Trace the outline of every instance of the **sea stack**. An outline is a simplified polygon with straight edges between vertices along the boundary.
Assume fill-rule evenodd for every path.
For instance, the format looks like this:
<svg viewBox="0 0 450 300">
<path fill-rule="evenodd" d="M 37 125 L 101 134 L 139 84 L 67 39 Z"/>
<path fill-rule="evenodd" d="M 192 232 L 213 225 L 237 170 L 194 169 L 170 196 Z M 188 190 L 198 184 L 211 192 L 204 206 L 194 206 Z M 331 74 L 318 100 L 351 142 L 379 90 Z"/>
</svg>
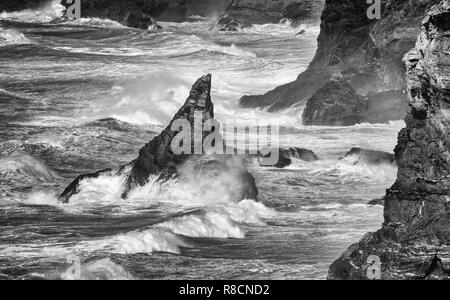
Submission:
<svg viewBox="0 0 450 300">
<path fill-rule="evenodd" d="M 385 199 L 384 222 L 382 229 L 375 233 L 369 233 L 359 243 L 352 245 L 329 269 L 329 279 L 372 279 L 374 264 L 379 258 L 379 279 L 450 279 L 450 120 L 450 1 L 446 0 L 431 8 L 423 21 L 421 32 L 414 49 L 408 52 L 404 60 L 406 64 L 410 111 L 406 118 L 407 127 L 400 132 L 396 149 L 396 159 L 399 169 L 397 181 L 387 192 Z"/>
<path fill-rule="evenodd" d="M 191 127 L 191 132 L 194 133 L 195 115 L 202 115 L 202 123 L 214 118 L 214 106 L 211 99 L 211 82 L 212 76 L 208 74 L 199 78 L 193 86 L 184 104 L 175 115 L 169 125 L 161 133 L 142 148 L 137 159 L 116 170 L 105 170 L 91 174 L 81 175 L 69 185 L 59 198 L 61 202 L 67 203 L 72 196 L 80 192 L 79 187 L 81 182 L 86 179 L 102 176 L 120 175 L 126 177 L 121 198 L 126 199 L 132 190 L 147 184 L 151 175 L 159 175 L 159 180 L 163 181 L 178 175 L 180 167 L 188 161 L 192 161 L 196 165 L 194 168 L 205 174 L 219 174 L 223 172 L 231 172 L 235 178 L 241 179 L 235 189 L 240 196 L 235 200 L 250 199 L 257 199 L 258 191 L 253 177 L 247 170 L 244 164 L 230 156 L 223 155 L 189 154 L 174 154 L 171 147 L 172 139 L 181 132 L 177 130 L 172 130 L 172 125 L 175 120 L 187 120 Z M 211 132 L 203 131 L 202 141 Z M 194 153 L 194 142 L 190 153 Z M 209 172 L 215 168 L 216 172 Z"/>
</svg>

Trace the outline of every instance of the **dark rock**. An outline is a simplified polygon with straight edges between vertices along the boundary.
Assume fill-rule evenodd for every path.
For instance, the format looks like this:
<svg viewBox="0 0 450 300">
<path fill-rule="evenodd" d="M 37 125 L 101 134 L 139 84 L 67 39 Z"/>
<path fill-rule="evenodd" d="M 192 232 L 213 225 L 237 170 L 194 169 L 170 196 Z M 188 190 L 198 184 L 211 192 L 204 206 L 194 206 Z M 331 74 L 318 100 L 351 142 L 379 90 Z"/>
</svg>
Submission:
<svg viewBox="0 0 450 300">
<path fill-rule="evenodd" d="M 397 180 L 385 195 L 384 221 L 382 229 L 375 233 L 368 234 L 359 242 L 350 247 L 329 269 L 329 279 L 367 279 L 368 256 L 373 255 L 380 257 L 382 265 L 381 272 L 382 279 L 450 279 L 449 265 L 450 253 L 450 158 L 449 153 L 450 135 L 450 58 L 448 54 L 450 49 L 450 0 L 445 0 L 431 9 L 424 20 L 422 30 L 415 47 L 405 57 L 409 98 L 411 109 L 406 119 L 407 127 L 400 132 L 397 146 L 395 150 L 397 163 L 399 167 Z"/>
<path fill-rule="evenodd" d="M 214 108 L 211 99 L 211 75 L 206 75 L 197 80 L 193 86 L 189 96 L 182 107 L 175 115 L 168 127 L 140 150 L 138 158 L 130 163 L 115 170 L 108 170 L 80 176 L 68 186 L 59 199 L 66 204 L 74 194 L 79 193 L 79 185 L 84 179 L 96 178 L 103 175 L 122 175 L 126 178 L 122 196 L 125 200 L 134 188 L 147 184 L 151 175 L 157 175 L 161 181 L 180 175 L 180 169 L 187 163 L 193 164 L 198 172 L 214 178 L 225 172 L 231 173 L 233 178 L 237 179 L 237 185 L 233 187 L 240 199 L 257 199 L 258 192 L 254 178 L 247 170 L 243 163 L 231 156 L 206 155 L 174 154 L 171 147 L 172 139 L 181 132 L 171 130 L 173 122 L 180 119 L 188 121 L 192 129 L 194 125 L 194 113 L 200 113 L 204 122 L 214 118 Z M 204 138 L 211 133 L 204 130 L 202 138 Z M 195 143 L 192 143 L 191 153 L 194 153 Z"/>
<path fill-rule="evenodd" d="M 245 28 L 250 26 L 247 24 L 245 24 L 238 21 L 232 18 L 226 14 L 223 14 L 217 19 L 215 23 L 211 28 L 211 30 L 226 31 L 234 32 L 241 31 Z"/>
<path fill-rule="evenodd" d="M 291 148 L 287 149 L 280 149 L 279 152 L 279 158 L 278 163 L 274 165 L 275 167 L 279 168 L 283 168 L 288 166 L 292 164 L 292 159 L 297 159 L 309 162 L 317 161 L 318 159 L 317 155 L 312 151 L 307 149 L 299 148 Z"/>
<path fill-rule="evenodd" d="M 346 158 L 351 157 L 356 158 L 355 164 L 362 162 L 369 164 L 379 165 L 380 164 L 395 164 L 395 155 L 393 154 L 381 151 L 369 150 L 358 148 L 352 148 L 345 156 Z"/>
<path fill-rule="evenodd" d="M 181 164 L 188 159 L 191 155 L 176 155 L 172 152 L 171 145 L 172 139 L 180 132 L 171 130 L 173 121 L 179 119 L 184 119 L 188 120 L 192 129 L 194 124 L 194 113 L 198 111 L 202 112 L 203 122 L 214 118 L 214 107 L 212 102 L 210 93 L 211 89 L 211 75 L 206 75 L 199 79 L 193 86 L 189 96 L 183 106 L 175 115 L 172 121 L 169 125 L 160 135 L 156 137 L 141 149 L 138 157 L 134 164 L 127 181 L 123 196 L 125 198 L 130 190 L 137 186 L 142 186 L 146 184 L 150 175 L 163 172 L 171 174 L 176 172 L 176 166 Z M 210 133 L 208 132 L 203 132 L 203 138 Z M 194 153 L 194 146 L 192 143 L 192 153 Z"/>
<path fill-rule="evenodd" d="M 123 23 L 125 26 L 135 28 L 147 30 L 148 29 L 152 29 L 157 30 L 162 29 L 162 27 L 156 23 L 156 21 L 150 16 L 145 14 L 139 13 L 131 13 L 124 19 Z"/>
<path fill-rule="evenodd" d="M 406 89 L 405 80 L 405 68 L 402 62 L 403 55 L 413 47 L 421 26 L 421 21 L 426 12 L 432 5 L 437 4 L 441 0 L 418 1 L 401 0 L 397 1 L 390 0 L 382 1 L 382 18 L 378 20 L 368 20 L 366 13 L 369 6 L 365 1 L 343 0 L 327 0 L 321 17 L 321 30 L 318 40 L 318 48 L 315 56 L 308 69 L 298 77 L 296 81 L 276 88 L 263 95 L 241 97 L 240 103 L 242 107 L 268 107 L 270 111 L 275 111 L 304 103 L 335 74 L 340 74 L 349 82 L 358 94 L 365 95 L 370 91 L 380 91 Z"/>
<path fill-rule="evenodd" d="M 302 120 L 304 125 L 342 126 L 347 126 L 359 123 L 363 120 L 363 115 L 367 104 L 365 98 L 355 93 L 352 87 L 346 81 L 339 79 L 332 79 L 316 92 L 308 101 L 304 111 Z"/>
<path fill-rule="evenodd" d="M 14 11 L 18 11 L 28 9 L 36 9 L 45 3 L 46 3 L 47 0 L 9 0 L 7 1 L 1 1 L 0 4 L 0 12 L 6 11 L 7 12 Z"/>
<path fill-rule="evenodd" d="M 232 0 L 225 10 L 227 14 L 234 19 L 240 22 L 247 22 L 250 24 L 255 24 L 278 23 L 284 19 L 289 19 L 294 21 L 297 23 L 318 21 L 324 4 L 324 0 L 313 0 L 297 1 L 293 0 L 281 1 L 251 0 Z"/>
<path fill-rule="evenodd" d="M 72 196 L 77 194 L 80 192 L 79 187 L 82 181 L 88 179 L 94 179 L 99 177 L 103 175 L 113 175 L 113 171 L 109 169 L 107 169 L 90 174 L 86 174 L 78 176 L 63 192 L 58 199 L 61 203 L 67 204 Z"/>
<path fill-rule="evenodd" d="M 385 202 L 384 196 L 383 198 L 375 199 L 369 202 L 368 201 L 368 205 L 377 206 L 384 206 Z"/>
<path fill-rule="evenodd" d="M 304 30 L 299 31 L 296 35 L 296 36 L 305 34 L 307 32 Z"/>
</svg>

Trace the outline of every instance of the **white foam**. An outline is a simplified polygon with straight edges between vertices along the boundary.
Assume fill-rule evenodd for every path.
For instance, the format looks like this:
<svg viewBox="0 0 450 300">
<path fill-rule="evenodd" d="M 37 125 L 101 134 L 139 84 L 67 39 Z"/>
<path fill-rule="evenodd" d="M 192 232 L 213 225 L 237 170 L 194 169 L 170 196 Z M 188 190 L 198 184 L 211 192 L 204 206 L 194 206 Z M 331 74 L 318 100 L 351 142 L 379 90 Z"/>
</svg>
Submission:
<svg viewBox="0 0 450 300">
<path fill-rule="evenodd" d="M 107 19 L 95 18 L 83 18 L 65 21 L 63 24 L 78 26 L 87 26 L 91 27 L 108 28 L 127 28 L 127 27 L 116 21 L 111 20 Z"/>
<path fill-rule="evenodd" d="M 0 176 L 11 176 L 15 178 L 18 176 L 24 178 L 35 180 L 50 181 L 58 177 L 57 175 L 41 162 L 26 153 L 15 152 L 5 156 L 0 156 Z"/>
<path fill-rule="evenodd" d="M 32 41 L 25 37 L 25 35 L 16 30 L 10 29 L 4 29 L 0 28 L 0 47 L 3 46 L 13 45 L 28 44 L 32 44 Z M 6 93 L 8 93 L 8 92 L 4 90 L 0 90 Z"/>
<path fill-rule="evenodd" d="M 23 22 L 40 23 L 47 23 L 52 21 L 63 16 L 64 11 L 65 12 L 66 8 L 62 5 L 60 0 L 49 0 L 37 9 L 28 9 L 16 12 L 4 12 L 0 13 L 0 19 L 7 20 L 14 20 Z"/>
</svg>

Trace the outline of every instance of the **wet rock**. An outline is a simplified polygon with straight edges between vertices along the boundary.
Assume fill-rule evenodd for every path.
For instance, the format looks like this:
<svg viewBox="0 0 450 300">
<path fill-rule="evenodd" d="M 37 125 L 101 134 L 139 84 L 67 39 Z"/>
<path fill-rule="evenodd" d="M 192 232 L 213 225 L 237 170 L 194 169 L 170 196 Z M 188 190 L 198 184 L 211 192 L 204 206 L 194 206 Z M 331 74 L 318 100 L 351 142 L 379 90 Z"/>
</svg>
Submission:
<svg viewBox="0 0 450 300">
<path fill-rule="evenodd" d="M 233 156 L 214 156 L 203 154 L 194 155 L 195 142 L 192 143 L 190 153 L 184 154 L 175 154 L 172 150 L 172 141 L 183 129 L 172 130 L 172 124 L 177 120 L 186 120 L 193 131 L 196 114 L 202 116 L 202 123 L 214 118 L 214 108 L 211 98 L 211 75 L 206 75 L 197 80 L 184 104 L 175 115 L 169 126 L 142 148 L 137 159 L 119 169 L 100 171 L 92 174 L 82 175 L 69 185 L 59 198 L 63 202 L 67 203 L 73 195 L 79 193 L 79 186 L 83 180 L 95 178 L 102 176 L 124 176 L 125 182 L 123 189 L 122 198 L 126 199 L 131 190 L 147 184 L 151 175 L 157 175 L 161 181 L 178 176 L 182 167 L 188 162 L 198 164 L 197 169 L 210 171 L 214 170 L 219 174 L 225 172 L 233 172 L 233 178 L 239 179 L 234 188 L 242 199 L 257 199 L 258 193 L 254 178 L 247 170 L 244 164 L 239 161 L 235 162 Z M 212 132 L 203 131 L 202 140 Z M 211 176 L 211 172 L 206 172 Z"/>
<path fill-rule="evenodd" d="M 296 35 L 296 36 L 305 34 L 307 32 L 304 30 L 299 31 Z"/>
<path fill-rule="evenodd" d="M 321 12 L 324 4 L 324 0 L 310 0 L 298 1 L 294 0 L 280 1 L 252 0 L 233 0 L 226 8 L 226 13 L 240 22 L 247 22 L 250 24 L 257 24 L 278 23 L 284 19 L 288 19 L 298 23 L 302 23 L 306 22 L 310 23 L 319 21 Z"/>
<path fill-rule="evenodd" d="M 147 30 L 147 29 L 156 30 L 162 29 L 162 27 L 156 23 L 156 21 L 150 16 L 145 14 L 139 13 L 131 13 L 124 19 L 123 23 L 125 26 L 135 28 Z"/>
<path fill-rule="evenodd" d="M 368 205 L 377 206 L 384 206 L 385 202 L 384 196 L 383 198 L 375 199 L 368 202 Z"/>
<path fill-rule="evenodd" d="M 273 166 L 279 168 L 284 168 L 292 164 L 292 159 L 296 159 L 301 160 L 306 162 L 310 162 L 317 161 L 318 159 L 317 155 L 312 151 L 307 149 L 299 148 L 291 148 L 287 149 L 280 149 L 279 152 L 279 158 L 278 162 Z"/>
<path fill-rule="evenodd" d="M 329 268 L 329 279 L 367 279 L 367 270 L 371 264 L 368 259 L 373 254 L 381 259 L 381 279 L 450 279 L 450 208 L 448 204 L 450 199 L 450 116 L 448 112 L 450 108 L 450 59 L 448 55 L 450 48 L 450 1 L 446 0 L 430 9 L 423 22 L 423 26 L 415 47 L 405 56 L 410 110 L 406 119 L 407 127 L 400 132 L 396 149 L 396 159 L 399 169 L 397 179 L 385 197 L 384 220 L 383 227 L 378 232 L 368 234 L 359 242 L 353 245 Z"/>
<path fill-rule="evenodd" d="M 362 122 L 367 103 L 366 99 L 355 92 L 351 86 L 345 80 L 339 79 L 332 79 L 316 92 L 308 101 L 304 111 L 302 120 L 304 125 L 335 126 L 347 126 L 356 124 Z"/>
<path fill-rule="evenodd" d="M 295 81 L 278 87 L 262 95 L 243 96 L 240 100 L 240 105 L 247 108 L 256 107 L 266 107 L 271 111 L 276 111 L 296 105 L 302 105 L 335 74 L 341 74 L 358 94 L 365 95 L 370 91 L 406 90 L 405 67 L 401 59 L 414 45 L 421 26 L 421 21 L 430 7 L 440 2 L 440 0 L 418 1 L 401 0 L 397 1 L 382 1 L 382 18 L 378 20 L 371 20 L 367 18 L 367 11 L 368 5 L 365 1 L 343 0 L 334 1 L 326 1 L 321 20 L 321 30 L 318 40 L 318 47 L 315 57 L 306 71 L 299 75 Z"/>
<path fill-rule="evenodd" d="M 358 148 L 352 148 L 345 156 L 345 158 L 353 158 L 354 164 L 358 164 L 362 162 L 364 163 L 376 165 L 385 164 L 395 164 L 395 155 L 393 154 L 381 151 L 370 150 Z"/>
<path fill-rule="evenodd" d="M 234 32 L 243 31 L 241 30 L 249 26 L 249 24 L 243 23 L 234 19 L 226 14 L 223 14 L 217 19 L 215 23 L 211 28 L 211 30 L 223 31 Z"/>
</svg>

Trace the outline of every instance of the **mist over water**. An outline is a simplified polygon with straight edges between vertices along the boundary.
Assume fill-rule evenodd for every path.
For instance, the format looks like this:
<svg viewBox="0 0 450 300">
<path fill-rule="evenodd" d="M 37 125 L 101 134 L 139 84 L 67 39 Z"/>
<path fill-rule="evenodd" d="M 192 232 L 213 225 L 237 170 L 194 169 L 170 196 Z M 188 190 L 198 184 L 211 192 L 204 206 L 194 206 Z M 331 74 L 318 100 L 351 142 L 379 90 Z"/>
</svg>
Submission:
<svg viewBox="0 0 450 300">
<path fill-rule="evenodd" d="M 90 19 L 49 23 L 60 14 L 58 6 L 50 2 L 52 8 L 0 14 L 0 210 L 0 278 L 28 279 L 32 278 L 69 279 L 67 257 L 74 254 L 82 260 L 82 279 L 282 279 L 325 278 L 329 264 L 351 243 L 368 231 L 376 230 L 382 222 L 382 208 L 365 205 L 369 201 L 382 196 L 395 179 L 396 166 L 356 163 L 350 158 L 339 160 L 353 147 L 393 152 L 398 130 L 404 126 L 402 121 L 381 125 L 364 124 L 351 127 L 305 127 L 301 125 L 301 106 L 273 114 L 260 110 L 238 108 L 238 99 L 245 94 L 258 94 L 295 79 L 307 66 L 313 57 L 319 28 L 312 26 L 292 27 L 288 24 L 258 25 L 238 33 L 221 33 L 210 31 L 210 20 L 203 19 L 190 23 L 162 23 L 164 30 L 155 32 L 130 29 L 110 20 Z M 185 100 L 194 81 L 206 72 L 213 74 L 212 98 L 219 121 L 234 120 L 250 124 L 275 122 L 280 125 L 282 147 L 305 147 L 316 152 L 321 160 L 311 163 L 296 161 L 286 169 L 251 167 L 261 195 L 261 203 L 252 200 L 236 201 L 234 174 L 226 174 L 214 184 L 203 178 L 196 178 L 186 169 L 181 177 L 162 184 L 151 178 L 150 183 L 132 193 L 127 201 L 121 200 L 118 188 L 125 178 L 118 176 L 106 176 L 82 182 L 81 191 L 66 206 L 57 202 L 57 196 L 77 175 L 122 165 L 136 158 L 140 148 L 165 127 Z M 307 32 L 301 36 L 295 36 L 302 28 Z"/>
</svg>

